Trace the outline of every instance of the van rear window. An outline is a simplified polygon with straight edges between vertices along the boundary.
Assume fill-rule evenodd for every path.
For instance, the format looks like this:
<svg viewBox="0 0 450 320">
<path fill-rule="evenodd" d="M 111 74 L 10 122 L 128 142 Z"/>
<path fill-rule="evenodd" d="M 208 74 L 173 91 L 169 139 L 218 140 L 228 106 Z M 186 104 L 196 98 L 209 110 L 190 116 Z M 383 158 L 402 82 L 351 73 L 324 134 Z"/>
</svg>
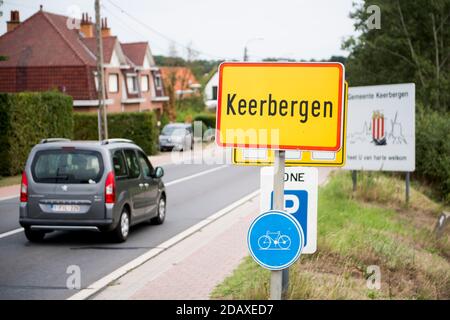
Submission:
<svg viewBox="0 0 450 320">
<path fill-rule="evenodd" d="M 32 173 L 34 181 L 40 183 L 53 183 L 76 184 L 91 184 L 99 182 L 103 173 L 103 164 L 101 154 L 95 151 L 72 149 L 58 149 L 54 150 L 37 151 L 32 164 Z"/>
</svg>

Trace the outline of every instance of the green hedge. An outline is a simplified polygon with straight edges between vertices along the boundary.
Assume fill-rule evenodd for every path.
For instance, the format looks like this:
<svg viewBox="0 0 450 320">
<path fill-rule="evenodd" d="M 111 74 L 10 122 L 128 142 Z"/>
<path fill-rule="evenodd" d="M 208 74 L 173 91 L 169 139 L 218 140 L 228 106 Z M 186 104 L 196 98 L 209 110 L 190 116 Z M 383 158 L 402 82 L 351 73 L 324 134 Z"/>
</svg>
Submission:
<svg viewBox="0 0 450 320">
<path fill-rule="evenodd" d="M 191 96 L 184 96 L 180 99 L 175 100 L 176 112 L 189 110 L 197 113 L 202 112 L 205 108 L 205 104 L 202 96 L 200 95 L 195 95 Z"/>
<path fill-rule="evenodd" d="M 71 138 L 73 131 L 72 108 L 72 98 L 63 94 L 56 92 L 49 92 L 37 93 L 25 92 L 16 94 L 0 93 L 0 176 L 6 176 L 18 174 L 22 171 L 31 148 L 43 138 L 60 137 Z"/>
<path fill-rule="evenodd" d="M 108 114 L 108 138 L 124 138 L 133 140 L 138 145 L 148 154 L 153 156 L 157 151 L 157 145 L 158 129 L 156 123 L 156 115 L 152 112 L 128 112 L 124 113 L 112 113 Z M 98 130 L 97 113 L 74 113 L 74 139 L 79 140 L 98 140 Z"/>
<path fill-rule="evenodd" d="M 211 128 L 215 128 L 216 126 L 216 115 L 211 113 L 203 113 L 199 114 L 194 117 L 194 121 L 200 121 L 206 125 L 206 127 Z"/>
<path fill-rule="evenodd" d="M 439 195 L 448 202 L 450 202 L 450 113 L 441 113 L 426 111 L 428 112 L 418 112 L 416 123 L 416 174 L 432 184 Z"/>
</svg>

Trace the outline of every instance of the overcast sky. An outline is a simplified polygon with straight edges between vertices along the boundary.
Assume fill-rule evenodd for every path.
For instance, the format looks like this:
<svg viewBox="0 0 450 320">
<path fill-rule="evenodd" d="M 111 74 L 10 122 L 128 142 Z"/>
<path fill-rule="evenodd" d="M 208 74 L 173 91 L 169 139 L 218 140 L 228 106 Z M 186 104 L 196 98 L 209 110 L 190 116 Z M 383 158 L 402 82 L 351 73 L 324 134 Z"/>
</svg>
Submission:
<svg viewBox="0 0 450 320">
<path fill-rule="evenodd" d="M 186 57 L 186 47 L 191 47 L 200 52 L 198 57 L 209 59 L 242 59 L 244 48 L 247 43 L 250 60 L 259 60 L 266 57 L 280 57 L 298 59 L 317 59 L 328 58 L 333 55 L 348 55 L 340 47 L 343 39 L 354 34 L 353 22 L 349 17 L 353 0 L 169 0 L 102 0 L 102 15 L 107 17 L 113 35 L 117 35 L 122 42 L 148 41 L 154 54 L 168 55 L 173 43 L 180 56 Z M 41 3 L 46 11 L 66 15 L 87 12 L 94 17 L 94 0 L 3 0 L 0 33 L 6 32 L 6 22 L 10 16 L 10 10 L 16 9 L 20 11 L 21 20 L 26 19 L 38 10 Z"/>
</svg>

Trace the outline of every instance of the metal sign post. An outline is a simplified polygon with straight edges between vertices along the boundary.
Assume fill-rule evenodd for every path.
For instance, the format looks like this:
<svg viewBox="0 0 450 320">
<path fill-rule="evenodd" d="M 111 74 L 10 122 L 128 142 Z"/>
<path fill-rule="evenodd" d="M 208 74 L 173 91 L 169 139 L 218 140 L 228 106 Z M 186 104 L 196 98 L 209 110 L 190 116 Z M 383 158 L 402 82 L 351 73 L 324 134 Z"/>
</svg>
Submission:
<svg viewBox="0 0 450 320">
<path fill-rule="evenodd" d="M 274 173 L 274 179 L 273 183 L 274 187 L 274 210 L 284 210 L 284 182 L 285 160 L 285 150 L 275 150 Z M 283 270 L 271 271 L 270 297 L 271 300 L 281 300 L 283 291 Z M 285 279 L 285 284 L 288 281 Z"/>
<path fill-rule="evenodd" d="M 352 170 L 351 172 L 352 178 L 353 188 L 353 192 L 355 192 L 357 188 L 357 172 L 356 170 Z"/>
<path fill-rule="evenodd" d="M 405 187 L 405 201 L 407 206 L 409 205 L 410 193 L 410 172 L 406 172 Z"/>
</svg>

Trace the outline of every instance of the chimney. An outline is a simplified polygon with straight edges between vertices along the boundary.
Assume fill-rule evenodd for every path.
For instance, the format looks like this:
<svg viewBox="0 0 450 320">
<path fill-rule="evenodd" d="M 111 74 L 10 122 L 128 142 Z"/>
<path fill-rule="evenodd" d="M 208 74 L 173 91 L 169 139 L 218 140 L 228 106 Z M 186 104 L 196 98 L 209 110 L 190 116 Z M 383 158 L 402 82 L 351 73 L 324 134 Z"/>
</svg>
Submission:
<svg viewBox="0 0 450 320">
<path fill-rule="evenodd" d="M 7 22 L 7 32 L 9 32 L 15 29 L 16 27 L 20 25 L 20 18 L 19 11 L 15 10 L 16 11 L 11 11 L 10 16 L 10 21 Z"/>
<path fill-rule="evenodd" d="M 86 38 L 90 38 L 94 37 L 94 26 L 91 19 L 88 15 L 88 13 L 83 13 L 80 25 L 80 31 Z"/>
<path fill-rule="evenodd" d="M 102 37 L 107 37 L 111 36 L 111 31 L 109 27 L 108 26 L 107 22 L 107 18 L 103 18 L 105 19 L 101 19 L 101 31 Z"/>
</svg>

